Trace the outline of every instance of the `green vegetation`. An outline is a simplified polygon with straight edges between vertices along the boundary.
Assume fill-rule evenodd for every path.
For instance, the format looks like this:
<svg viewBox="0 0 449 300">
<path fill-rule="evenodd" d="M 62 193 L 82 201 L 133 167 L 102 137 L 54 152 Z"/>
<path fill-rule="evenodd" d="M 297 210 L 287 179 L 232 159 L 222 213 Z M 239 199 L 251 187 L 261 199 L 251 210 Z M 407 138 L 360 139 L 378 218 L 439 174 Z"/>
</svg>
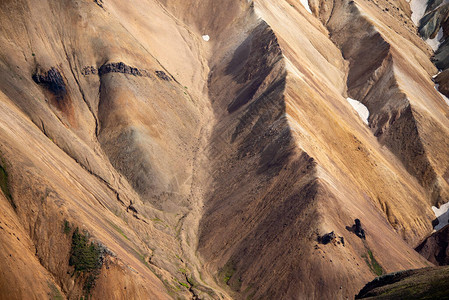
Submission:
<svg viewBox="0 0 449 300">
<path fill-rule="evenodd" d="M 221 270 L 220 269 L 219 275 L 227 285 L 229 285 L 229 281 L 234 274 L 236 270 L 232 264 L 228 262 L 228 264 L 227 262 Z"/>
<path fill-rule="evenodd" d="M 446 299 L 449 292 L 449 287 L 447 284 L 449 281 L 449 266 L 443 267 L 435 267 L 391 273 L 377 278 L 365 286 L 355 298 L 356 299 L 362 299 L 367 297 L 372 299 Z"/>
<path fill-rule="evenodd" d="M 174 299 L 175 293 L 176 293 L 180 291 L 180 288 L 176 285 L 178 284 L 171 284 L 167 279 L 163 279 L 163 280 L 160 278 L 162 281 L 166 289 L 170 296 L 172 296 Z"/>
<path fill-rule="evenodd" d="M 15 209 L 16 209 L 16 207 L 12 201 L 12 196 L 9 189 L 8 182 L 8 175 L 5 169 L 0 165 L 0 187 L 3 193 L 7 198 Z"/>
<path fill-rule="evenodd" d="M 193 277 L 186 277 L 188 283 L 192 286 L 197 286 L 199 285 L 198 282 L 197 283 Z"/>
<path fill-rule="evenodd" d="M 365 260 L 371 271 L 378 276 L 379 276 L 385 273 L 382 267 L 377 261 L 374 257 L 372 252 L 369 248 L 367 252 L 368 255 L 362 255 L 362 256 Z"/>
<path fill-rule="evenodd" d="M 190 288 L 189 284 L 184 282 L 182 282 L 178 280 L 177 279 L 178 284 L 179 284 L 183 286 L 188 289 Z"/>
<path fill-rule="evenodd" d="M 138 251 L 133 248 L 132 249 L 137 258 L 148 268 L 154 273 L 147 261 L 145 256 Z"/>
<path fill-rule="evenodd" d="M 32 56 L 35 57 L 35 53 L 32 53 Z"/>
<path fill-rule="evenodd" d="M 74 267 L 76 272 L 84 273 L 87 274 L 83 287 L 86 297 L 90 294 L 91 289 L 95 286 L 95 282 L 99 274 L 102 265 L 101 250 L 100 246 L 92 242 L 89 242 L 89 238 L 87 232 L 80 233 L 78 228 L 76 228 L 73 233 L 72 238 L 71 255 L 69 261 L 69 265 Z M 70 228 L 70 224 L 66 221 L 64 223 L 64 232 L 68 228 Z"/>
<path fill-rule="evenodd" d="M 112 222 L 108 221 L 111 226 L 120 234 L 126 239 L 129 240 L 129 239 L 126 235 L 121 228 Z"/>
<path fill-rule="evenodd" d="M 51 282 L 47 282 L 48 286 L 49 287 L 51 292 L 50 297 L 50 299 L 55 300 L 63 300 L 64 298 L 57 287 Z"/>
<path fill-rule="evenodd" d="M 71 254 L 69 262 L 69 265 L 75 267 L 75 271 L 80 272 L 89 272 L 100 269 L 101 267 L 100 247 L 92 242 L 89 243 L 89 239 L 86 233 L 80 233 L 78 228 L 76 228 L 72 236 L 72 241 Z"/>
<path fill-rule="evenodd" d="M 70 223 L 66 220 L 64 220 L 63 231 L 66 235 L 70 234 L 72 228 L 70 227 Z"/>
<path fill-rule="evenodd" d="M 84 290 L 86 293 L 87 296 L 88 294 L 89 296 L 90 292 L 95 285 L 95 282 L 97 278 L 98 274 L 99 273 L 96 272 L 89 274 L 84 284 Z"/>
</svg>

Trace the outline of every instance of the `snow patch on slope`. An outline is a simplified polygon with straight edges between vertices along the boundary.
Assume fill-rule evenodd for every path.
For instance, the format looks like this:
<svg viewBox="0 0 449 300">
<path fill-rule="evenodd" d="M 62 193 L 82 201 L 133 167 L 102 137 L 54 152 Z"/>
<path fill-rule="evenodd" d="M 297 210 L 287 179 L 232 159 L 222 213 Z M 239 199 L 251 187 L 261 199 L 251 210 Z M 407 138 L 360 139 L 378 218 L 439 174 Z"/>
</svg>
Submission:
<svg viewBox="0 0 449 300">
<path fill-rule="evenodd" d="M 310 13 L 312 13 L 312 12 L 309 5 L 308 0 L 300 0 L 301 3 L 306 10 Z"/>
<path fill-rule="evenodd" d="M 440 41 L 443 37 L 443 29 L 441 26 L 437 34 L 434 39 L 428 39 L 424 41 L 426 41 L 428 45 L 430 45 L 433 50 L 436 51 L 439 47 L 441 43 Z"/>
<path fill-rule="evenodd" d="M 433 228 L 437 231 L 439 230 L 445 226 L 449 224 L 449 201 L 448 203 L 441 205 L 440 208 L 438 208 L 434 206 L 432 206 L 432 210 L 434 211 L 435 215 L 439 222 L 439 224 Z"/>
<path fill-rule="evenodd" d="M 360 102 L 351 98 L 347 98 L 347 100 L 351 105 L 357 112 L 360 117 L 363 121 L 364 123 L 368 125 L 369 111 L 365 105 L 364 105 Z"/>
<path fill-rule="evenodd" d="M 424 16 L 427 5 L 427 1 L 425 0 L 412 0 L 407 2 L 411 3 L 410 4 L 410 6 L 412 13 L 411 18 L 413 22 L 414 22 L 416 26 L 419 26 L 420 21 L 423 16 Z"/>
</svg>

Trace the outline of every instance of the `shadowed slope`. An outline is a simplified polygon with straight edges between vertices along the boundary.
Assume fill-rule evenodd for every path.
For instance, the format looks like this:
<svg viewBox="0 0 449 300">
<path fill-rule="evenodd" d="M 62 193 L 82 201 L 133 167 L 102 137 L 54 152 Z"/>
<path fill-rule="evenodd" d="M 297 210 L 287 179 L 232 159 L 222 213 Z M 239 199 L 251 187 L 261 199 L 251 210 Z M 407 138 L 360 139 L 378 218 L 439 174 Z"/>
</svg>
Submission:
<svg viewBox="0 0 449 300">
<path fill-rule="evenodd" d="M 209 83 L 211 100 L 218 120 L 213 130 L 210 157 L 213 168 L 213 180 L 201 225 L 199 249 L 208 263 L 208 270 L 215 271 L 219 283 L 229 286 L 237 299 L 251 296 L 257 298 L 350 297 L 374 274 L 364 258 L 372 252 L 386 270 L 398 270 L 412 266 L 423 266 L 427 263 L 397 236 L 380 210 L 381 205 L 395 207 L 407 205 L 407 209 L 387 216 L 403 227 L 404 236 L 410 232 L 404 227 L 410 225 L 420 230 L 409 235 L 416 241 L 430 229 L 430 213 L 424 218 L 420 216 L 425 207 L 423 190 L 405 182 L 412 179 L 393 156 L 379 147 L 367 129 L 363 128 L 340 94 L 341 85 L 332 85 L 341 81 L 318 72 L 312 74 L 317 78 L 309 77 L 313 62 L 293 63 L 287 57 L 308 56 L 315 48 L 299 48 L 296 39 L 279 39 L 288 28 L 275 20 L 278 4 L 256 3 L 255 9 L 272 27 L 257 23 L 244 41 L 234 47 L 233 54 L 213 60 Z M 345 229 L 358 216 L 366 222 L 370 236 L 365 243 Z M 318 245 L 318 237 L 333 230 L 345 239 L 346 245 Z M 338 49 L 332 48 L 321 59 L 331 67 L 339 57 Z M 297 11 L 287 5 L 278 10 L 296 17 Z M 229 53 L 228 49 L 221 49 L 217 53 Z M 363 165 L 360 169 L 353 161 L 357 161 Z M 400 178 L 395 178 L 394 172 L 400 172 Z M 339 121 L 338 116 L 344 116 L 344 121 Z M 379 169 L 374 161 L 382 165 Z"/>
</svg>

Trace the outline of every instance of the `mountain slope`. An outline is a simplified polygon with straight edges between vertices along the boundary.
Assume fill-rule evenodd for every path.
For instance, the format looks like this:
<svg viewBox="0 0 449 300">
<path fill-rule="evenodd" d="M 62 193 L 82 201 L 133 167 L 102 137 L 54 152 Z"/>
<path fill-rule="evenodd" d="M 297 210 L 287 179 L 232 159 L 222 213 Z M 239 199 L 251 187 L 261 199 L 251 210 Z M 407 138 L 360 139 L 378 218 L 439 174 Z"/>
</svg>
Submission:
<svg viewBox="0 0 449 300">
<path fill-rule="evenodd" d="M 411 13 L 403 0 L 396 3 L 405 20 L 397 20 L 385 10 L 385 2 L 355 1 L 310 1 L 312 15 L 297 1 L 213 1 L 143 0 L 132 3 L 116 0 L 99 1 L 75 0 L 33 2 L 22 0 L 0 2 L 0 110 L 0 137 L 2 206 L 0 239 L 4 248 L 0 257 L 0 268 L 8 279 L 0 283 L 0 298 L 17 299 L 59 295 L 71 299 L 89 295 L 93 298 L 137 299 L 341 298 L 351 297 L 378 274 L 432 265 L 412 249 L 431 232 L 434 216 L 430 206 L 447 202 L 446 170 L 448 162 L 447 108 L 430 79 L 436 71 L 429 58 L 430 53 L 412 25 L 402 28 Z M 347 96 L 360 100 L 371 111 L 367 127 L 346 100 Z M 367 238 L 362 239 L 351 229 L 355 219 L 360 219 Z M 324 242 L 331 231 L 336 237 L 329 242 Z M 34 286 L 25 286 L 32 277 Z M 21 240 L 27 247 L 20 251 Z"/>
</svg>

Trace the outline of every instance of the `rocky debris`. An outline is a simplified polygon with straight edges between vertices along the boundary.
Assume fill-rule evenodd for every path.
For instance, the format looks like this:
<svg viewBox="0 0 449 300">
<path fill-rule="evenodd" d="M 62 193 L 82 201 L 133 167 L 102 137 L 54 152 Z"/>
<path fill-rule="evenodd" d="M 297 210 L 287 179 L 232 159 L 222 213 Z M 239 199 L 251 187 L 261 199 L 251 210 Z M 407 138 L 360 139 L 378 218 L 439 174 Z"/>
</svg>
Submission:
<svg viewBox="0 0 449 300">
<path fill-rule="evenodd" d="M 143 77 L 153 77 L 149 71 L 142 69 L 137 69 L 139 68 L 129 66 L 122 62 L 112 63 L 104 64 L 98 69 L 93 66 L 86 66 L 81 70 L 81 74 L 85 76 L 90 75 L 97 75 L 97 74 L 101 76 L 110 73 L 120 73 Z M 157 77 L 163 80 L 167 81 L 171 81 L 173 79 L 163 71 L 157 70 L 155 73 Z"/>
<path fill-rule="evenodd" d="M 333 230 L 332 232 L 325 234 L 320 238 L 320 242 L 323 244 L 327 244 L 331 242 L 332 240 L 336 239 L 336 236 Z"/>
<path fill-rule="evenodd" d="M 318 236 L 318 242 L 322 244 L 327 244 L 332 243 L 333 245 L 342 244 L 344 247 L 345 245 L 344 237 L 340 236 L 337 236 L 332 230 L 332 232 L 324 234 L 323 236 Z"/>
<path fill-rule="evenodd" d="M 155 72 L 157 76 L 158 77 L 163 80 L 167 81 L 171 81 L 172 79 L 163 71 L 155 71 Z"/>
<path fill-rule="evenodd" d="M 87 75 L 96 75 L 98 74 L 98 70 L 95 67 L 91 66 L 87 66 L 82 69 L 81 74 L 86 76 Z"/>
<path fill-rule="evenodd" d="M 102 65 L 98 70 L 93 66 L 87 66 L 82 69 L 81 74 L 85 76 L 90 75 L 97 75 L 97 74 L 101 76 L 110 73 L 120 73 L 127 74 L 135 76 L 144 77 L 151 77 L 151 73 L 146 70 L 133 67 L 129 66 L 122 62 L 116 63 L 110 63 Z"/>
<path fill-rule="evenodd" d="M 36 83 L 43 86 L 56 96 L 58 100 L 65 96 L 67 92 L 65 83 L 61 74 L 55 67 L 51 67 L 46 73 L 42 71 L 38 68 L 32 78 Z"/>
<path fill-rule="evenodd" d="M 128 74 L 136 76 L 140 76 L 149 77 L 149 73 L 145 70 L 139 70 L 138 68 L 132 67 L 127 65 L 122 62 L 118 62 L 120 63 L 111 63 L 101 66 L 98 72 L 100 76 L 111 72 Z"/>
<path fill-rule="evenodd" d="M 436 265 L 449 265 L 449 225 L 447 225 L 431 235 L 422 242 L 422 243 L 414 249 L 428 260 Z"/>
<path fill-rule="evenodd" d="M 356 234 L 359 238 L 364 239 L 366 239 L 365 235 L 365 231 L 363 228 L 359 219 L 355 219 L 354 222 L 356 223 L 351 226 L 352 227 L 346 226 L 346 228 L 347 230 Z"/>
</svg>

